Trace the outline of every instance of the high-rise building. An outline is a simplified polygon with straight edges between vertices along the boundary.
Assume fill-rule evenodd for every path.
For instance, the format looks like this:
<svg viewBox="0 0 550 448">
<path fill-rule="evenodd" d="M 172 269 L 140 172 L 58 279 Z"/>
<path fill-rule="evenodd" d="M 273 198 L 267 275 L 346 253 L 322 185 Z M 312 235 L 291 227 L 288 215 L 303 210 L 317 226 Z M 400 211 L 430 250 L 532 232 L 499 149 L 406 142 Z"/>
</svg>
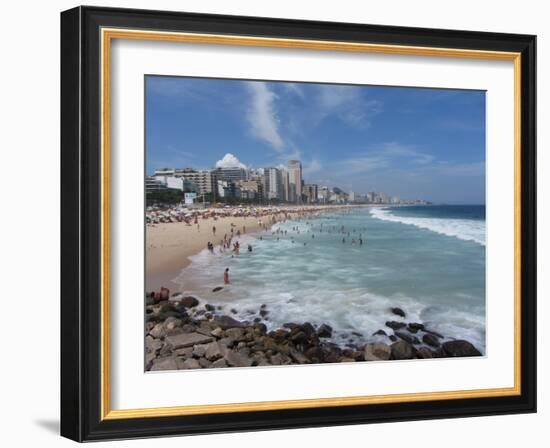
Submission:
<svg viewBox="0 0 550 448">
<path fill-rule="evenodd" d="M 237 167 L 218 167 L 213 170 L 214 175 L 215 175 L 217 180 L 220 180 L 230 182 L 237 182 L 248 179 L 248 173 L 245 168 Z"/>
<path fill-rule="evenodd" d="M 262 202 L 263 196 L 263 188 L 262 181 L 256 179 L 254 180 L 240 181 L 239 184 L 240 189 L 242 198 L 254 200 L 258 202 Z"/>
<path fill-rule="evenodd" d="M 282 199 L 287 202 L 291 201 L 290 200 L 290 195 L 289 174 L 287 170 L 288 169 L 282 168 L 281 167 L 280 172 L 281 170 L 282 184 Z"/>
<path fill-rule="evenodd" d="M 316 184 L 305 184 L 304 186 L 303 193 L 306 198 L 308 204 L 309 203 L 316 203 L 318 200 L 318 185 Z"/>
<path fill-rule="evenodd" d="M 264 169 L 264 195 L 265 199 L 270 200 L 274 199 L 277 200 L 281 200 L 283 197 L 283 186 L 281 172 L 278 168 L 270 167 Z"/>
<path fill-rule="evenodd" d="M 302 165 L 300 161 L 296 160 L 289 160 L 288 165 L 289 193 L 290 191 L 289 200 L 291 202 L 295 202 L 300 203 L 302 199 Z"/>
</svg>

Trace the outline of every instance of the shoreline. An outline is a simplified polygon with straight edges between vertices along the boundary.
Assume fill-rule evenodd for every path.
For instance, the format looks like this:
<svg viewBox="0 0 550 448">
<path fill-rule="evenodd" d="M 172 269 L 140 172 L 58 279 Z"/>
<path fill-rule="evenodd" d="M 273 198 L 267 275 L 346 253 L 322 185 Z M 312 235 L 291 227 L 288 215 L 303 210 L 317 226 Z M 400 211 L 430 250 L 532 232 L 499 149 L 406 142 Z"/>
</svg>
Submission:
<svg viewBox="0 0 550 448">
<path fill-rule="evenodd" d="M 264 321 L 269 312 L 266 305 L 261 305 L 252 321 L 240 321 L 228 315 L 219 312 L 219 306 L 200 302 L 196 297 L 176 294 L 157 302 L 151 294 L 146 296 L 144 337 L 145 341 L 144 371 L 186 370 L 191 369 L 340 363 L 484 356 L 475 346 L 466 340 L 444 336 L 427 328 L 421 323 L 407 321 L 405 311 L 399 308 L 390 308 L 395 320 L 387 321 L 384 327 L 372 334 L 373 341 L 362 344 L 352 344 L 342 347 L 332 341 L 332 327 L 326 323 L 314 325 L 308 322 L 288 322 L 279 328 L 268 331 Z"/>
<path fill-rule="evenodd" d="M 336 206 L 312 206 L 298 206 L 251 208 L 232 207 L 220 209 L 212 208 L 201 210 L 197 214 L 197 219 L 191 217 L 188 221 L 164 222 L 152 224 L 146 224 L 145 279 L 145 288 L 147 292 L 159 290 L 163 287 L 180 293 L 181 286 L 172 281 L 191 263 L 190 257 L 198 254 L 206 248 L 209 241 L 217 251 L 225 234 L 231 238 L 233 228 L 233 234 L 237 234 L 255 236 L 264 231 L 269 231 L 274 224 L 298 218 L 345 209 L 371 207 L 363 205 L 353 206 L 348 205 Z M 250 212 L 251 216 L 230 216 L 236 211 L 242 213 Z M 161 216 L 169 214 L 165 210 Z M 216 229 L 215 235 L 213 231 L 214 225 Z"/>
</svg>

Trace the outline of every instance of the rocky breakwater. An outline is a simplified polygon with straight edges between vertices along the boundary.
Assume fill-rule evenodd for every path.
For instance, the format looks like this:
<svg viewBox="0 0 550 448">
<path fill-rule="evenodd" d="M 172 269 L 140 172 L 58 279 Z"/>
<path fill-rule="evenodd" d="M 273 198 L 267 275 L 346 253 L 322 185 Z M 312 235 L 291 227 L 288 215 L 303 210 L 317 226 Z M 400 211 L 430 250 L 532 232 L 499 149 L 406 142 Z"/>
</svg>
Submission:
<svg viewBox="0 0 550 448">
<path fill-rule="evenodd" d="M 211 304 L 202 304 L 196 297 L 177 294 L 170 296 L 165 289 L 162 294 L 146 294 L 145 345 L 145 370 L 152 371 L 231 367 L 272 366 L 298 364 L 331 363 L 472 356 L 481 356 L 480 352 L 469 342 L 462 340 L 451 340 L 426 328 L 423 324 L 400 321 L 388 321 L 385 328 L 374 333 L 373 338 L 376 342 L 348 344 L 344 347 L 332 342 L 333 330 L 329 324 L 314 325 L 310 323 L 286 323 L 278 329 L 269 332 L 263 320 L 268 319 L 269 311 L 265 305 L 260 306 L 251 321 L 240 321 L 222 312 L 222 308 Z M 402 320 L 407 316 L 402 310 L 396 308 L 391 310 Z"/>
</svg>

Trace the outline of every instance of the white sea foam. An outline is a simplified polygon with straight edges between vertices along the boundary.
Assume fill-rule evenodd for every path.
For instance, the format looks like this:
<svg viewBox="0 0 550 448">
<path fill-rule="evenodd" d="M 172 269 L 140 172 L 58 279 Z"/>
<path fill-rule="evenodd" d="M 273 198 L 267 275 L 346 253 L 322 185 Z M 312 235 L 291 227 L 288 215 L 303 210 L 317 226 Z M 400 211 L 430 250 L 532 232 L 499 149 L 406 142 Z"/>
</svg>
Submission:
<svg viewBox="0 0 550 448">
<path fill-rule="evenodd" d="M 384 324 L 390 320 L 404 320 L 390 312 L 391 307 L 400 307 L 407 312 L 406 322 L 419 322 L 450 338 L 463 338 L 471 342 L 483 352 L 485 348 L 485 315 L 483 303 L 469 287 L 445 294 L 430 293 L 432 286 L 423 284 L 411 289 L 408 282 L 399 287 L 400 278 L 390 264 L 384 264 L 376 245 L 367 238 L 362 248 L 341 243 L 341 233 L 325 231 L 319 234 L 319 223 L 309 226 L 302 221 L 275 225 L 270 231 L 262 233 L 263 241 L 251 235 L 241 236 L 241 255 L 232 257 L 230 252 L 220 252 L 217 246 L 213 255 L 207 249 L 190 258 L 192 262 L 176 280 L 181 286 L 182 292 L 195 295 L 203 301 L 221 307 L 216 312 L 233 316 L 238 319 L 251 321 L 258 316 L 262 304 L 268 312 L 265 322 L 269 329 L 276 329 L 289 322 L 301 323 L 308 321 L 315 325 L 328 324 L 334 328 L 334 341 L 344 346 L 352 339 L 357 343 L 387 338 L 372 336 L 378 330 L 392 331 Z M 369 226 L 368 221 L 361 221 L 356 217 L 343 217 L 344 221 L 331 221 L 331 226 Z M 231 283 L 218 292 L 213 292 L 214 286 L 223 286 L 223 273 L 226 267 L 230 268 Z M 279 229 L 289 231 L 286 235 L 271 234 Z M 245 246 L 252 244 L 254 253 L 248 253 Z M 393 259 L 395 252 L 391 250 L 386 256 Z M 316 227 L 315 240 L 310 236 Z M 348 219 L 357 219 L 353 225 Z M 366 211 L 365 218 L 372 219 Z"/>
<path fill-rule="evenodd" d="M 372 208 L 370 212 L 372 216 L 381 220 L 401 223 L 415 226 L 419 228 L 426 229 L 444 235 L 457 238 L 463 240 L 472 241 L 484 246 L 486 244 L 485 229 L 485 221 L 465 219 L 452 219 L 440 218 L 408 217 L 392 215 L 391 210 L 383 208 Z"/>
</svg>

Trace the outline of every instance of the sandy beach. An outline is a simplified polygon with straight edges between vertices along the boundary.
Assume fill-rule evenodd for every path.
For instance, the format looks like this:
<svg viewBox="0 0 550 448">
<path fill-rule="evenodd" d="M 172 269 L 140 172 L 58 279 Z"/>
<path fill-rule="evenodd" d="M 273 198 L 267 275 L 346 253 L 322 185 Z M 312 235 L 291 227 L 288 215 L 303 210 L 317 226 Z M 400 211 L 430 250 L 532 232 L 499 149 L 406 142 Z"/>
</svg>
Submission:
<svg viewBox="0 0 550 448">
<path fill-rule="evenodd" d="M 207 217 L 199 217 L 195 223 L 194 218 L 179 222 L 160 222 L 146 224 L 146 292 L 156 291 L 165 286 L 172 292 L 179 292 L 179 286 L 173 281 L 190 262 L 189 257 L 207 248 L 210 241 L 218 251 L 225 234 L 229 239 L 232 235 L 231 228 L 235 235 L 242 234 L 251 234 L 269 230 L 274 223 L 286 220 L 313 216 L 323 212 L 334 211 L 342 206 L 308 206 L 297 207 L 262 209 L 257 209 L 254 216 L 209 216 L 209 213 L 229 213 L 235 210 L 241 213 L 242 209 L 235 208 L 218 210 L 208 209 L 203 211 Z M 213 231 L 214 225 L 216 229 L 215 235 Z"/>
<path fill-rule="evenodd" d="M 261 230 L 258 218 L 254 217 L 221 217 L 216 220 L 211 219 L 199 220 L 198 224 L 189 225 L 184 222 L 170 223 L 163 223 L 146 226 L 146 291 L 158 290 L 162 286 L 167 287 L 171 290 L 176 291 L 178 286 L 171 281 L 190 263 L 189 257 L 207 248 L 208 242 L 212 242 L 215 247 L 219 245 L 225 234 L 231 235 L 232 224 L 235 233 L 238 229 L 243 233 L 243 225 L 247 233 L 253 233 Z M 263 217 L 263 223 L 268 223 L 267 217 Z M 213 232 L 213 226 L 217 228 L 214 236 Z"/>
</svg>

